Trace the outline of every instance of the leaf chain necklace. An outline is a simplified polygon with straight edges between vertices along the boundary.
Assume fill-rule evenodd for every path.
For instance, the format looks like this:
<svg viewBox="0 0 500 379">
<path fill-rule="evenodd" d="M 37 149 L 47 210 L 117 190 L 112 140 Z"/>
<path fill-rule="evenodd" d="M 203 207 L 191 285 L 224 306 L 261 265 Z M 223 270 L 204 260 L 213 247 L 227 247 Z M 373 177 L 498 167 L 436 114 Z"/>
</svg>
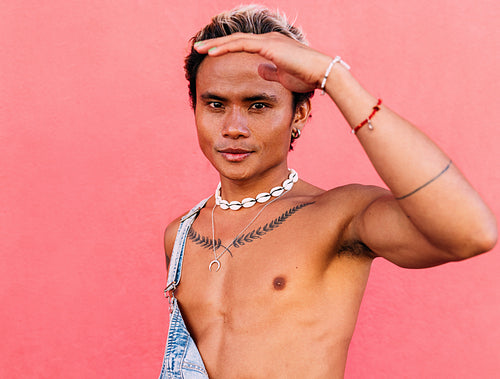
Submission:
<svg viewBox="0 0 500 379">
<path fill-rule="evenodd" d="M 218 256 L 216 252 L 215 233 L 214 212 L 217 205 L 221 205 L 216 201 L 212 209 L 211 216 L 212 238 L 212 242 L 214 258 L 209 264 L 209 271 L 212 271 L 212 267 L 215 263 L 216 267 L 215 270 L 216 272 L 220 270 L 221 266 L 220 258 L 227 252 L 231 253 L 230 249 L 236 241 L 261 214 L 265 209 L 268 206 L 277 200 L 292 188 L 294 183 L 298 181 L 298 174 L 291 168 L 289 179 L 285 179 L 284 185 L 281 187 L 282 191 L 275 195 L 271 195 L 268 193 L 269 196 L 266 201 L 273 197 L 275 198 L 268 202 L 267 202 L 251 221 L 239 232 L 228 246 L 221 245 L 224 249 Z M 218 189 L 216 192 L 216 200 L 218 195 L 220 192 L 220 182 Z M 273 190 L 279 187 L 275 187 L 269 192 L 273 194 Z M 252 205 L 256 204 L 254 199 L 254 201 Z M 287 181 L 290 181 L 290 186 Z M 285 186 L 285 182 L 287 182 Z M 242 207 L 240 206 L 238 209 Z"/>
</svg>

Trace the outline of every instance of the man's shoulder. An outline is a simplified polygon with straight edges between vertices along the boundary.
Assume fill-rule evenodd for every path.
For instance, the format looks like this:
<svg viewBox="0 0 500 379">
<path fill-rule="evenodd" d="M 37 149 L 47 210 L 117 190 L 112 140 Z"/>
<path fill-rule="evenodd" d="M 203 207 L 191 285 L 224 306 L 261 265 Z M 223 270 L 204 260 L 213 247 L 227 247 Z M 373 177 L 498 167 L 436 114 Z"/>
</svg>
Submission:
<svg viewBox="0 0 500 379">
<path fill-rule="evenodd" d="M 202 207 L 203 207 L 208 199 L 204 199 L 197 204 L 192 208 L 188 209 L 169 223 L 166 228 L 164 234 L 164 242 L 165 252 L 168 260 L 171 254 L 175 241 L 180 224 L 186 218 L 195 213 Z"/>
<path fill-rule="evenodd" d="M 293 204 L 311 204 L 307 208 L 307 212 L 301 212 L 303 218 L 307 218 L 307 222 L 310 226 L 322 231 L 324 235 L 334 234 L 337 238 L 341 237 L 338 233 L 345 231 L 356 217 L 360 215 L 376 200 L 381 197 L 388 195 L 389 191 L 376 186 L 357 184 L 349 184 L 336 187 L 329 190 L 325 190 L 312 185 L 306 182 L 302 182 L 295 193 L 291 198 Z"/>
<path fill-rule="evenodd" d="M 178 227 L 179 227 L 182 216 L 179 216 L 168 224 L 165 230 L 164 235 L 164 247 L 167 260 L 167 267 L 171 255 L 177 233 Z"/>
<path fill-rule="evenodd" d="M 378 198 L 389 194 L 390 192 L 387 190 L 378 186 L 353 183 L 339 186 L 323 192 L 315 196 L 316 200 L 321 206 L 328 207 L 333 207 L 336 209 L 344 209 L 355 213 L 367 207 L 372 202 Z"/>
</svg>

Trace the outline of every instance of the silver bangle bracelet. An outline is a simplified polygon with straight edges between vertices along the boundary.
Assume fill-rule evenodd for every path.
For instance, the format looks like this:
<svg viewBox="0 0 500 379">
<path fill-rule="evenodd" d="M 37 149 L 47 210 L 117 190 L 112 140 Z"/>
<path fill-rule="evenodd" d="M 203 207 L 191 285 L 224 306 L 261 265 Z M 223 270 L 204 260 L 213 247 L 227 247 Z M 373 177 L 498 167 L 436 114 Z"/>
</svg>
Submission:
<svg viewBox="0 0 500 379">
<path fill-rule="evenodd" d="M 322 90 L 321 95 L 325 95 L 326 91 L 325 90 L 326 82 L 331 71 L 334 65 L 334 64 L 339 63 L 343 66 L 348 70 L 350 70 L 350 66 L 345 62 L 344 62 L 340 56 L 336 56 L 330 63 L 326 71 L 321 84 L 320 89 Z"/>
</svg>

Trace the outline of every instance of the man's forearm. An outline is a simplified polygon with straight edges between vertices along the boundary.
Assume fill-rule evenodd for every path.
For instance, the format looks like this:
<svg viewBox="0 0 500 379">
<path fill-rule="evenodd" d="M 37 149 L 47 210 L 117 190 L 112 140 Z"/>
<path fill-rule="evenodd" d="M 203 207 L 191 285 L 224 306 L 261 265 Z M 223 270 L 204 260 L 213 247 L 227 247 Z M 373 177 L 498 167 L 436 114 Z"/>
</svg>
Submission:
<svg viewBox="0 0 500 379">
<path fill-rule="evenodd" d="M 356 133 L 359 140 L 380 176 L 396 196 L 401 196 L 417 187 L 447 164 L 449 159 L 432 141 L 406 120 L 396 114 L 382 104 L 381 111 L 376 113 L 371 122 L 375 129 L 370 130 L 367 124 Z M 367 118 L 377 102 L 377 98 L 368 93 L 345 68 L 340 65 L 335 65 L 328 79 L 326 87 L 327 92 L 337 105 L 349 124 L 353 128 Z"/>
</svg>

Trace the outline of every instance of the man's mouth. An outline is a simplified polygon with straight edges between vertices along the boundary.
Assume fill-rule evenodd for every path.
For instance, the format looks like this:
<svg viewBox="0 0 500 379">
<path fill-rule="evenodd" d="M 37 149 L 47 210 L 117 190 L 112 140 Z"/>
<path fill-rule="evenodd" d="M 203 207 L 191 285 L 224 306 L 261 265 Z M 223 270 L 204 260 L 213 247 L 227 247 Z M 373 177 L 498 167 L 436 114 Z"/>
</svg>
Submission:
<svg viewBox="0 0 500 379">
<path fill-rule="evenodd" d="M 231 162 L 240 162 L 242 161 L 252 154 L 253 151 L 244 149 L 236 148 L 227 148 L 219 150 L 219 153 L 227 160 Z"/>
</svg>

